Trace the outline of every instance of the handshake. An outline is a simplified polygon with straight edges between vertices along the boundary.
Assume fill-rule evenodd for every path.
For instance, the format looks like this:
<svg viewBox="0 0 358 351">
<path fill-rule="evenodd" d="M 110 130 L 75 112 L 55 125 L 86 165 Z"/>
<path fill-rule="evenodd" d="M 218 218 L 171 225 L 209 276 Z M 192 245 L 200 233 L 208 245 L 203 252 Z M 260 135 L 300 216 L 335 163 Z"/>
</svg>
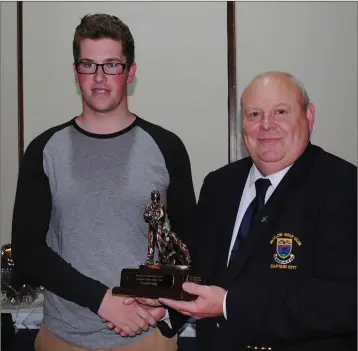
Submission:
<svg viewBox="0 0 358 351">
<path fill-rule="evenodd" d="M 163 306 L 169 307 L 186 316 L 196 320 L 206 318 L 220 317 L 224 315 L 224 301 L 226 297 L 227 291 L 221 287 L 217 286 L 200 285 L 192 282 L 185 282 L 182 287 L 187 293 L 198 296 L 195 300 L 189 301 L 178 301 L 165 298 L 154 299 L 133 297 L 113 296 L 111 290 L 108 290 L 100 306 L 98 313 L 104 323 L 107 323 L 108 328 L 113 329 L 118 334 L 124 337 L 128 336 L 133 337 L 140 334 L 144 331 L 148 330 L 150 326 L 155 327 L 158 321 L 162 320 L 166 314 L 166 310 Z"/>
<path fill-rule="evenodd" d="M 108 289 L 103 299 L 97 314 L 101 317 L 103 323 L 107 323 L 108 329 L 113 329 L 115 333 L 119 334 L 123 337 L 133 337 L 140 334 L 144 331 L 149 330 L 150 326 L 156 327 L 157 322 L 163 319 L 166 314 L 166 310 L 157 300 L 142 298 L 137 298 L 121 296 L 113 296 L 111 289 Z"/>
<path fill-rule="evenodd" d="M 184 243 L 172 232 L 164 228 L 165 210 L 164 204 L 160 202 L 160 193 L 154 189 L 151 194 L 151 203 L 145 207 L 144 220 L 149 223 L 148 240 L 148 254 L 145 263 L 138 269 L 130 269 L 122 270 L 123 286 L 114 288 L 116 295 L 112 295 L 112 290 L 108 289 L 97 312 L 103 323 L 107 323 L 108 328 L 124 337 L 140 335 L 144 331 L 149 330 L 150 326 L 155 327 L 158 321 L 162 320 L 166 314 L 166 310 L 163 306 L 167 306 L 188 317 L 196 319 L 215 317 L 223 315 L 223 308 L 226 290 L 220 287 L 200 285 L 193 283 L 202 279 L 189 275 L 189 266 L 191 262 L 189 251 Z M 127 294 L 135 296 L 135 288 L 140 287 L 144 290 L 143 282 L 138 277 L 149 275 L 155 278 L 159 271 L 160 275 L 171 279 L 168 287 L 164 278 L 156 278 L 158 283 L 162 284 L 164 295 L 169 298 L 168 291 L 176 297 L 191 296 L 188 301 L 178 301 L 167 298 L 155 299 L 123 296 Z M 158 245 L 158 260 L 157 267 L 153 268 L 154 250 Z M 145 285 L 146 293 L 150 289 Z"/>
</svg>

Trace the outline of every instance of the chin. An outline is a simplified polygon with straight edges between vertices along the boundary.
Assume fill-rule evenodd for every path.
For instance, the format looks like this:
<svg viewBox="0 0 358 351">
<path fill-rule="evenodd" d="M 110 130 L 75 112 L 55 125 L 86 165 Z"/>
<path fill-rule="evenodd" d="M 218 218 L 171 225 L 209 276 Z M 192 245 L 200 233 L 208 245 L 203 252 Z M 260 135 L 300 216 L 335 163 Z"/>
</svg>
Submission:
<svg viewBox="0 0 358 351">
<path fill-rule="evenodd" d="M 284 156 L 282 153 L 278 152 L 275 150 L 269 150 L 271 151 L 266 151 L 258 153 L 260 160 L 264 162 L 278 162 L 282 160 Z"/>
<path fill-rule="evenodd" d="M 98 113 L 107 113 L 113 110 L 114 109 L 113 106 L 109 105 L 105 106 L 107 105 L 89 105 L 90 108 L 94 111 Z"/>
<path fill-rule="evenodd" d="M 108 113 L 112 111 L 114 109 L 109 107 L 107 108 L 94 108 L 94 111 L 98 113 Z"/>
</svg>

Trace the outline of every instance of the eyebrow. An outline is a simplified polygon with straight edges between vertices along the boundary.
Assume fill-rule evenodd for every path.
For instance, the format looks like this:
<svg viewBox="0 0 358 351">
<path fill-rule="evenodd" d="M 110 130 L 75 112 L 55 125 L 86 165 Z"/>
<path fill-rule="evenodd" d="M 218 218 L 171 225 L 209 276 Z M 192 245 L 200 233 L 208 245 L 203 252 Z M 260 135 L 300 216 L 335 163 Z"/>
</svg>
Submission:
<svg viewBox="0 0 358 351">
<path fill-rule="evenodd" d="M 280 102 L 276 104 L 273 106 L 285 105 L 289 105 L 289 103 L 287 102 Z"/>
<path fill-rule="evenodd" d="M 287 108 L 291 108 L 291 104 L 282 102 L 282 103 L 275 104 L 274 107 L 277 108 L 282 106 Z"/>
<path fill-rule="evenodd" d="M 255 111 L 259 110 L 261 111 L 262 109 L 258 107 L 250 106 L 248 107 L 243 109 L 244 112 L 245 110 L 245 113 L 249 111 L 253 111 L 253 110 Z"/>
<path fill-rule="evenodd" d="M 117 61 L 122 62 L 120 58 L 116 57 L 111 57 L 113 58 L 109 58 L 105 60 L 103 61 L 105 62 L 110 62 Z"/>
<path fill-rule="evenodd" d="M 281 106 L 282 105 L 289 106 L 290 104 L 286 102 L 281 102 L 274 104 L 273 107 Z M 253 104 L 252 106 L 248 106 L 247 109 L 260 109 L 260 107 L 255 107 Z"/>
<path fill-rule="evenodd" d="M 246 113 L 249 111 L 262 111 L 262 108 L 253 106 L 250 106 L 242 110 Z M 291 105 L 289 103 L 281 102 L 280 103 L 274 104 L 273 107 L 274 108 L 282 107 L 291 108 Z"/>
<path fill-rule="evenodd" d="M 106 59 L 102 62 L 106 63 L 109 62 L 117 61 L 122 63 L 121 59 L 120 59 L 117 57 L 112 57 L 110 58 Z M 80 62 L 84 61 L 89 62 L 96 62 L 92 59 L 88 58 L 85 57 L 80 59 Z"/>
</svg>

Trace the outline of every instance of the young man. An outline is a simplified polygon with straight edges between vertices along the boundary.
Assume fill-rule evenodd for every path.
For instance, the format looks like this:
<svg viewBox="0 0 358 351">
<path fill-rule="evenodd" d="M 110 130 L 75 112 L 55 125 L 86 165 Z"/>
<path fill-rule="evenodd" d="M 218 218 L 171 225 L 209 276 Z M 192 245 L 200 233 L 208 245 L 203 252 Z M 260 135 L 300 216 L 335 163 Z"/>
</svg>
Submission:
<svg viewBox="0 0 358 351">
<path fill-rule="evenodd" d="M 184 290 L 199 296 L 195 301 L 186 302 L 163 299 L 158 301 L 196 319 L 198 351 L 222 349 L 226 351 L 249 350 L 314 351 L 356 350 L 357 308 L 357 167 L 309 143 L 315 119 L 315 109 L 304 88 L 291 74 L 271 72 L 257 76 L 245 90 L 241 98 L 242 135 L 250 156 L 210 173 L 204 181 L 197 208 L 196 247 L 193 263 L 208 285 L 202 286 L 191 283 L 184 283 Z M 171 318 L 173 330 L 182 322 Z"/>
<path fill-rule="evenodd" d="M 195 201 L 189 157 L 181 140 L 174 134 L 129 112 L 127 100 L 127 85 L 133 82 L 136 72 L 134 41 L 129 28 L 117 17 L 104 14 L 84 16 L 75 32 L 73 44 L 74 63 L 73 70 L 82 95 L 83 110 L 80 115 L 63 124 L 47 130 L 32 141 L 26 151 L 20 169 L 13 218 L 12 242 L 15 267 L 26 280 L 45 287 L 44 322 L 35 342 L 36 351 L 102 350 L 176 350 L 176 340 L 163 337 L 155 326 L 165 315 L 165 309 L 144 307 L 136 303 L 124 305 L 122 297 L 112 296 L 111 287 L 118 285 L 122 268 L 137 267 L 144 262 L 147 251 L 147 225 L 143 218 L 144 209 L 149 202 L 152 190 L 158 190 L 166 207 L 171 227 L 185 243 L 185 231 L 195 205 Z M 107 327 L 108 322 L 121 329 L 122 336 Z"/>
</svg>

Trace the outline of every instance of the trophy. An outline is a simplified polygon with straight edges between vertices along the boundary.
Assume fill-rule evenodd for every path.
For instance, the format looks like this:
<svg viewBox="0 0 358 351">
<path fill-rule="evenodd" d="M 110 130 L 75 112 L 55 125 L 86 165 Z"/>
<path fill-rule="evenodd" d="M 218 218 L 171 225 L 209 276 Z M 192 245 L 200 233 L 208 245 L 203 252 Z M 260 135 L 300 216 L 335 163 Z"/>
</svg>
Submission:
<svg viewBox="0 0 358 351">
<path fill-rule="evenodd" d="M 14 272 L 15 270 L 15 266 L 12 253 L 12 247 L 11 242 L 2 246 L 0 251 L 1 253 L 1 303 L 6 303 L 10 302 L 12 306 L 13 305 L 29 305 L 36 300 L 38 296 L 43 290 L 42 286 L 37 287 L 27 284 L 19 280 Z"/>
<path fill-rule="evenodd" d="M 176 235 L 176 234 L 165 227 L 165 223 L 166 213 L 164 204 L 160 202 L 160 193 L 155 190 L 151 192 L 151 198 L 152 202 L 146 206 L 143 217 L 145 222 L 149 224 L 148 237 L 148 253 L 145 262 L 137 268 L 126 268 L 122 269 L 121 274 L 120 286 L 112 288 L 112 295 L 123 295 L 135 297 L 158 298 L 169 298 L 179 300 L 195 300 L 197 296 L 188 293 L 182 290 L 182 285 L 185 281 L 189 282 L 202 283 L 201 278 L 191 275 L 192 270 L 190 266 L 191 261 L 189 252 L 186 246 Z M 158 251 L 158 262 L 154 262 L 155 247 Z"/>
</svg>

